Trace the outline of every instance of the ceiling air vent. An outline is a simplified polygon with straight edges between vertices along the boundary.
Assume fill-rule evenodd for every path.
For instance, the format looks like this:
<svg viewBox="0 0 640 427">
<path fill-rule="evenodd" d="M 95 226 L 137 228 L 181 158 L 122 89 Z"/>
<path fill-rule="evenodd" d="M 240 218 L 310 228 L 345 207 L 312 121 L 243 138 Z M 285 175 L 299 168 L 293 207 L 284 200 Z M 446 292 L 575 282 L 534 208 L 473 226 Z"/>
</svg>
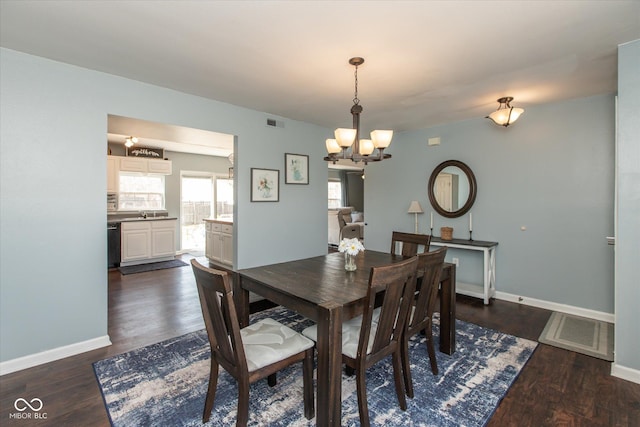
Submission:
<svg viewBox="0 0 640 427">
<path fill-rule="evenodd" d="M 266 121 L 266 125 L 269 127 L 273 127 L 284 128 L 284 123 L 285 122 L 270 118 L 267 118 Z"/>
</svg>

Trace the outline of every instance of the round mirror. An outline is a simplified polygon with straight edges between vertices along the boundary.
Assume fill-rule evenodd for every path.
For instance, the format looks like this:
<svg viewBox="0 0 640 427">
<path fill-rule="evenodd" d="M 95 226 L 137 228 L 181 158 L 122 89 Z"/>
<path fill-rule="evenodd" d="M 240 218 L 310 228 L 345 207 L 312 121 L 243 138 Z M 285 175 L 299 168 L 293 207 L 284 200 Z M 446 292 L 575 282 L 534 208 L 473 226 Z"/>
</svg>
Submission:
<svg viewBox="0 0 640 427">
<path fill-rule="evenodd" d="M 428 185 L 428 193 L 430 202 L 434 209 L 441 215 L 445 217 L 452 218 L 460 217 L 470 210 L 475 200 L 477 189 L 475 177 L 472 171 L 465 163 L 455 160 L 448 160 L 438 165 L 431 174 Z"/>
</svg>

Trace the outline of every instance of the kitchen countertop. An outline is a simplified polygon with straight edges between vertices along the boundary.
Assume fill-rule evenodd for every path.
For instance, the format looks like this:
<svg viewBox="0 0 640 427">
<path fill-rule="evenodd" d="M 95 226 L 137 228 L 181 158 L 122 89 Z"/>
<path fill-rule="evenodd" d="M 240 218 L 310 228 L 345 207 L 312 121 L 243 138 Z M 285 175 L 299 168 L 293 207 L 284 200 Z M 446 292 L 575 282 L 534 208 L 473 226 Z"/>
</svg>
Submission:
<svg viewBox="0 0 640 427">
<path fill-rule="evenodd" d="M 211 222 L 219 223 L 223 224 L 227 224 L 231 225 L 233 224 L 233 220 L 217 219 L 209 218 L 205 218 L 204 221 Z"/>
<path fill-rule="evenodd" d="M 108 218 L 106 222 L 113 223 L 125 222 L 142 221 L 147 221 L 170 220 L 176 220 L 177 218 L 178 217 L 159 216 L 153 217 L 155 216 L 150 216 L 146 218 L 140 217 L 112 219 Z"/>
</svg>

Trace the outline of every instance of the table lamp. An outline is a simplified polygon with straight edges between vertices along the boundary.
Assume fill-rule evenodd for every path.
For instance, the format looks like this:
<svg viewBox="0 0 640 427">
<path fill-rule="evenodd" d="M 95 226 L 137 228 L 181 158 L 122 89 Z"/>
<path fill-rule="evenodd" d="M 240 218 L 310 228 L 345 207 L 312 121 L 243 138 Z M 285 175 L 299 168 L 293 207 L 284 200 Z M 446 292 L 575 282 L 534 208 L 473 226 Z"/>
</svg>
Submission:
<svg viewBox="0 0 640 427">
<path fill-rule="evenodd" d="M 423 213 L 423 209 L 418 201 L 412 201 L 409 206 L 408 213 L 413 213 L 415 217 L 415 234 L 419 233 L 418 232 L 418 219 L 417 215 Z"/>
</svg>

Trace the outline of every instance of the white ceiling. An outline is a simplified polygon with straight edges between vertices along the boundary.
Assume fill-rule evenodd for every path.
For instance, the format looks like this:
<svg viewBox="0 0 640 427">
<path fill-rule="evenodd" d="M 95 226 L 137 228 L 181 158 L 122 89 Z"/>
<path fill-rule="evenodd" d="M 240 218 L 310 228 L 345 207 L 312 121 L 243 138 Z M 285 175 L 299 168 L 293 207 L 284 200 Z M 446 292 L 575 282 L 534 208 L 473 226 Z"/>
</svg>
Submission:
<svg viewBox="0 0 640 427">
<path fill-rule="evenodd" d="M 402 131 L 484 116 L 497 108 L 496 98 L 513 95 L 515 106 L 526 108 L 538 104 L 616 91 L 617 44 L 640 38 L 640 1 L 216 1 L 0 1 L 0 44 L 4 47 L 282 116 L 333 128 L 350 126 L 353 91 L 353 68 L 348 63 L 349 57 L 362 56 L 367 61 L 359 69 L 359 97 L 364 108 L 361 123 L 363 133 L 376 128 Z"/>
</svg>

